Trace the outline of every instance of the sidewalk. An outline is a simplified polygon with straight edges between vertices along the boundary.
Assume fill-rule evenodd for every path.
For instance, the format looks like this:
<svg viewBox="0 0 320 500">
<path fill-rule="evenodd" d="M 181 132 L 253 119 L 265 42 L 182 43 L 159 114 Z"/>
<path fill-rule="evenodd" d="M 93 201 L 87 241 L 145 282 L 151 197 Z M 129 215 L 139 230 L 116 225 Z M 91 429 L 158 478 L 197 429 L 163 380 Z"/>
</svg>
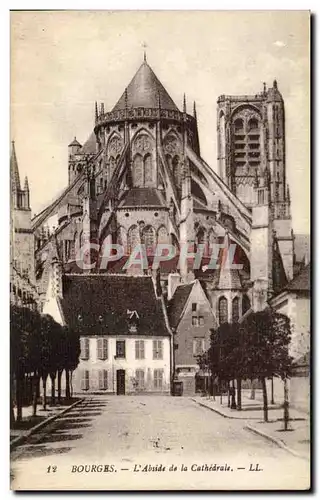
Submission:
<svg viewBox="0 0 320 500">
<path fill-rule="evenodd" d="M 245 394 L 242 398 L 242 411 L 234 410 L 227 407 L 227 396 L 223 396 L 223 403 L 220 405 L 220 396 L 216 397 L 215 401 L 210 397 L 195 397 L 191 399 L 198 404 L 211 410 L 225 418 L 236 419 L 243 421 L 244 427 L 248 430 L 255 433 L 285 449 L 294 455 L 309 459 L 310 455 L 310 424 L 308 415 L 294 409 L 289 410 L 290 419 L 289 424 L 289 431 L 283 431 L 284 424 L 283 419 L 283 409 L 278 405 L 269 405 L 269 413 L 268 411 L 269 422 L 263 422 L 263 409 L 262 402 L 249 399 Z"/>
<path fill-rule="evenodd" d="M 36 428 L 44 426 L 49 419 L 52 420 L 61 413 L 66 411 L 77 403 L 81 401 L 81 398 L 75 398 L 75 397 L 67 401 L 63 401 L 59 404 L 52 406 L 47 405 L 47 409 L 44 411 L 41 405 L 37 405 L 37 415 L 33 417 L 33 410 L 32 406 L 23 407 L 22 412 L 22 422 L 14 422 L 14 428 L 10 430 L 10 445 L 14 442 L 19 438 L 25 438 L 29 436 L 33 431 Z M 14 411 L 16 419 L 16 408 Z"/>
</svg>

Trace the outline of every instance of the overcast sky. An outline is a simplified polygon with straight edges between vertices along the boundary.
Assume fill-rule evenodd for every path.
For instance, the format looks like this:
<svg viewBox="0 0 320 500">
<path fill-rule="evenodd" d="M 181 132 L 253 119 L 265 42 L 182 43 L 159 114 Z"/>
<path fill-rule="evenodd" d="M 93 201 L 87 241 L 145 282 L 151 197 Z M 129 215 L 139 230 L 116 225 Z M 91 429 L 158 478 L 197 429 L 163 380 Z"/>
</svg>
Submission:
<svg viewBox="0 0 320 500">
<path fill-rule="evenodd" d="M 67 146 L 75 135 L 82 144 L 92 132 L 95 100 L 104 102 L 107 111 L 112 108 L 144 59 L 142 44 L 147 43 L 147 60 L 177 105 L 182 108 L 183 92 L 187 95 L 188 112 L 192 113 L 193 99 L 197 104 L 201 152 L 204 159 L 216 170 L 216 100 L 220 94 L 255 94 L 261 91 L 264 80 L 270 87 L 275 77 L 285 102 L 287 171 L 291 193 L 294 231 L 298 233 L 309 233 L 309 21 L 307 12 L 136 12 L 76 11 L 72 12 L 11 12 L 11 137 L 15 140 L 21 179 L 28 174 L 33 212 L 37 212 L 55 197 L 67 184 Z"/>
</svg>

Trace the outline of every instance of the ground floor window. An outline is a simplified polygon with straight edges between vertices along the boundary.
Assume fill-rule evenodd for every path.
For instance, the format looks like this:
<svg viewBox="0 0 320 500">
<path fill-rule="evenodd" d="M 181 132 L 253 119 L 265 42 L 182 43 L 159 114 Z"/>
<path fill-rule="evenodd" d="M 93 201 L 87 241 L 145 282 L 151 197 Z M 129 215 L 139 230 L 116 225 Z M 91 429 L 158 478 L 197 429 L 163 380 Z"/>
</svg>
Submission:
<svg viewBox="0 0 320 500">
<path fill-rule="evenodd" d="M 137 369 L 135 373 L 136 383 L 136 389 L 139 390 L 144 390 L 145 386 L 145 374 L 144 370 L 140 369 Z"/>
<path fill-rule="evenodd" d="M 88 370 L 84 370 L 82 371 L 81 382 L 81 389 L 84 390 L 88 390 L 89 388 L 89 372 Z"/>
<path fill-rule="evenodd" d="M 163 369 L 155 369 L 154 372 L 154 389 L 159 390 L 163 388 L 163 380 L 164 374 Z"/>
<path fill-rule="evenodd" d="M 108 374 L 107 370 L 99 370 L 99 389 L 102 390 L 107 390 L 108 388 Z"/>
</svg>

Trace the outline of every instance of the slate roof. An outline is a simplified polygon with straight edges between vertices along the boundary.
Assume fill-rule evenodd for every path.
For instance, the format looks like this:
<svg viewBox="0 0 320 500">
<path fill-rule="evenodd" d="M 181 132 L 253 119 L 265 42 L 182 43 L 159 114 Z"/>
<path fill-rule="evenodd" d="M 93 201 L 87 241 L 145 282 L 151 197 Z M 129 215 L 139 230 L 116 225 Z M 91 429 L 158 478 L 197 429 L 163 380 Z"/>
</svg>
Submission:
<svg viewBox="0 0 320 500">
<path fill-rule="evenodd" d="M 175 328 L 178 326 L 182 314 L 193 287 L 195 283 L 190 283 L 192 284 L 180 285 L 177 287 L 173 296 L 168 305 L 168 316 L 171 327 Z"/>
<path fill-rule="evenodd" d="M 87 140 L 82 147 L 80 151 L 80 153 L 87 154 L 95 154 L 96 152 L 96 137 L 94 132 L 93 131 Z"/>
<path fill-rule="evenodd" d="M 163 109 L 175 110 L 178 111 L 177 107 L 147 62 L 145 60 L 127 87 L 127 100 L 128 108 L 132 107 L 137 108 L 137 107 L 158 108 L 159 104 L 159 94 L 161 107 Z M 113 109 L 113 111 L 125 109 L 125 91 Z"/>
<path fill-rule="evenodd" d="M 119 207 L 141 207 L 145 206 L 149 207 L 161 207 L 165 206 L 165 204 L 160 193 L 157 189 L 153 188 L 132 188 L 126 192 L 122 201 L 120 202 Z"/>
<path fill-rule="evenodd" d="M 138 277 L 119 275 L 115 276 L 106 274 L 92 275 L 63 275 L 63 297 L 61 305 L 65 319 L 68 325 L 78 330 L 81 334 L 108 335 L 129 335 L 128 311 L 137 311 L 139 316 L 136 334 L 155 336 L 169 335 L 166 325 L 161 300 L 156 297 L 152 278 L 148 276 Z"/>
<path fill-rule="evenodd" d="M 284 289 L 290 291 L 310 291 L 310 273 L 311 267 L 310 263 L 302 269 L 300 273 L 293 278 L 285 287 Z"/>
</svg>

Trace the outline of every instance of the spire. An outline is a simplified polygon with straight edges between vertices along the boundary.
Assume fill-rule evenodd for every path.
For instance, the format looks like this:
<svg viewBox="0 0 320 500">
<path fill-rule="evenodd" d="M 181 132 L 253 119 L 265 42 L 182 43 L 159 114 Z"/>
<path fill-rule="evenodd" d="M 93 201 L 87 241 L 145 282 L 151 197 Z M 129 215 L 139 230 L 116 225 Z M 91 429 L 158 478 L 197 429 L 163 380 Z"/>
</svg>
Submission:
<svg viewBox="0 0 320 500">
<path fill-rule="evenodd" d="M 100 107 L 101 111 L 102 116 L 103 115 L 105 111 L 104 110 L 104 103 L 101 103 L 101 109 Z"/>
<path fill-rule="evenodd" d="M 142 45 L 142 46 L 144 49 L 144 57 L 143 59 L 145 64 L 147 61 L 147 56 L 146 52 L 147 44 L 144 42 Z"/>
<path fill-rule="evenodd" d="M 266 86 L 266 82 L 263 82 L 263 94 L 265 95 L 267 93 Z"/>
<path fill-rule="evenodd" d="M 25 176 L 24 185 L 24 189 L 25 191 L 29 191 L 29 187 L 28 178 L 29 177 Z"/>
<path fill-rule="evenodd" d="M 277 86 L 277 81 L 278 80 L 274 79 L 273 84 L 273 88 L 275 89 L 279 88 Z"/>
<path fill-rule="evenodd" d="M 196 121 L 197 119 L 197 114 L 196 107 L 196 103 L 194 100 L 193 105 L 193 115 L 195 119 Z"/>
<path fill-rule="evenodd" d="M 186 96 L 184 92 L 183 101 L 183 113 L 186 113 Z"/>
<path fill-rule="evenodd" d="M 125 109 L 128 109 L 128 91 L 126 86 L 125 91 Z"/>
<path fill-rule="evenodd" d="M 18 164 L 16 154 L 15 147 L 15 143 L 16 142 L 12 141 L 12 149 L 10 163 L 11 188 L 13 190 L 19 190 L 21 189 L 20 184 L 20 180 Z"/>
<path fill-rule="evenodd" d="M 98 119 L 98 108 L 97 101 L 95 101 L 95 123 L 97 123 Z"/>
</svg>

